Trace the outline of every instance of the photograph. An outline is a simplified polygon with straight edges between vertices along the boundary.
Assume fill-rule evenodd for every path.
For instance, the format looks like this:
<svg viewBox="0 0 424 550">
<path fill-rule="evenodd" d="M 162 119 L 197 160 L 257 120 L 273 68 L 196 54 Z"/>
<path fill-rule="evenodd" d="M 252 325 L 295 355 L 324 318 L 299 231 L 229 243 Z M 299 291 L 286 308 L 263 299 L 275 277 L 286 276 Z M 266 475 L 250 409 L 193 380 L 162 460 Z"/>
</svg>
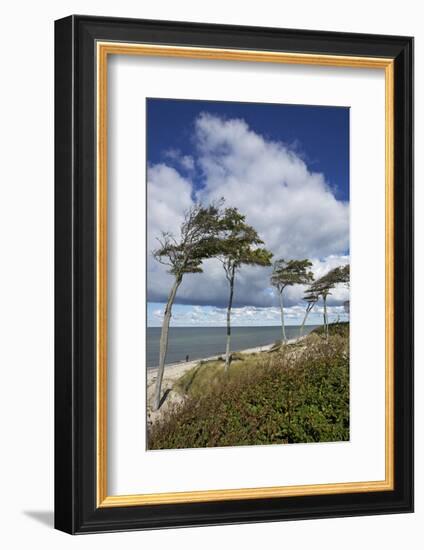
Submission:
<svg viewBox="0 0 424 550">
<path fill-rule="evenodd" d="M 349 106 L 333 106 L 232 102 L 148 97 L 146 101 L 146 182 L 147 221 L 146 242 L 146 365 L 146 408 L 147 450 L 182 449 L 350 441 L 350 370 L 349 337 L 350 333 L 349 152 L 350 112 Z"/>
</svg>

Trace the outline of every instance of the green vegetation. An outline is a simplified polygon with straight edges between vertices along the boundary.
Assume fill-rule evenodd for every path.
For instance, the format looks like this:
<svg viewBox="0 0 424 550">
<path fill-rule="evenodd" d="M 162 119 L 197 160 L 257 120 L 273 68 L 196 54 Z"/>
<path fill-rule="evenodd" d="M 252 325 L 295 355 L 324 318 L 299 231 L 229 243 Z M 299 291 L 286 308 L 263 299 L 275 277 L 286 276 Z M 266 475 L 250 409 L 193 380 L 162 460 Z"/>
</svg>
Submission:
<svg viewBox="0 0 424 550">
<path fill-rule="evenodd" d="M 336 322 L 328 325 L 328 331 L 330 336 L 336 334 L 344 337 L 348 339 L 349 337 L 349 322 Z M 316 328 L 313 332 L 320 335 L 325 335 L 325 326 L 321 326 Z"/>
<path fill-rule="evenodd" d="M 204 362 L 181 377 L 173 388 L 186 397 L 184 402 L 164 413 L 162 419 L 154 424 L 149 434 L 149 449 L 155 449 L 297 443 L 306 442 L 343 441 L 349 440 L 349 387 L 348 322 L 329 325 L 328 338 L 324 337 L 321 329 L 316 330 L 300 342 L 273 348 L 272 352 L 253 354 L 234 354 L 229 368 L 226 373 L 224 360 Z"/>
</svg>

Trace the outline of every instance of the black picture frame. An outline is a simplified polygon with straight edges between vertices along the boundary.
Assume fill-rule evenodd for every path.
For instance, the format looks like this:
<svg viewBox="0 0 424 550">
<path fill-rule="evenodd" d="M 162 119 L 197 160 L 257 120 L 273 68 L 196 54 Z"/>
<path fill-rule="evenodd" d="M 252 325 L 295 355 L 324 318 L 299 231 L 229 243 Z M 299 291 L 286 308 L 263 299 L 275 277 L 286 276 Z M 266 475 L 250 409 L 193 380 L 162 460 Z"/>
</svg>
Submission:
<svg viewBox="0 0 424 550">
<path fill-rule="evenodd" d="M 396 513 L 413 511 L 413 39 L 409 37 L 385 36 L 271 28 L 250 27 L 82 16 L 73 15 L 55 22 L 55 520 L 55 528 L 72 534 L 145 529 Z M 95 45 L 98 40 L 288 52 L 343 56 L 380 57 L 394 59 L 394 308 L 396 323 L 394 342 L 394 490 L 370 492 L 138 506 L 96 507 L 96 272 L 96 160 Z"/>
</svg>

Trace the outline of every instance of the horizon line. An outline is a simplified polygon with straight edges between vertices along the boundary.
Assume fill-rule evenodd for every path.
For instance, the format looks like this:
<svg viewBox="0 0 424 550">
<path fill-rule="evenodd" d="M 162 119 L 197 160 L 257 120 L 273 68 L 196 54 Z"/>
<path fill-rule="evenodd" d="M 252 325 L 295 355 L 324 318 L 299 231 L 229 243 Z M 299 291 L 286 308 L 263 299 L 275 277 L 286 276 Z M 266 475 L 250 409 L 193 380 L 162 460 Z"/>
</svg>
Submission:
<svg viewBox="0 0 424 550">
<path fill-rule="evenodd" d="M 180 325 L 176 326 L 170 325 L 170 328 L 226 328 L 226 325 Z M 282 328 L 280 324 L 274 325 L 232 325 L 231 328 L 261 328 L 278 327 Z M 313 326 L 320 326 L 324 323 L 316 323 L 312 324 L 303 325 L 306 327 Z M 156 325 L 154 326 L 150 325 L 146 325 L 146 328 L 162 328 L 162 325 Z M 300 324 L 296 325 L 285 325 L 286 328 L 291 327 L 299 327 L 302 325 Z M 348 322 L 346 321 L 340 321 L 343 322 Z"/>
</svg>

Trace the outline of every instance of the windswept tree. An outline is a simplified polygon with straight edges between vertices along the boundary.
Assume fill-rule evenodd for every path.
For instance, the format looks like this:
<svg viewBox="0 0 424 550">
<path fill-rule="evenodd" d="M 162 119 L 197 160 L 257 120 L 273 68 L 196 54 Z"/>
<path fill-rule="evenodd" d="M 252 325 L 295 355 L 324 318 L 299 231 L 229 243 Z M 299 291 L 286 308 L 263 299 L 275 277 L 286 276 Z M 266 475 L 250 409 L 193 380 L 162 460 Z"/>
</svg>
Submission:
<svg viewBox="0 0 424 550">
<path fill-rule="evenodd" d="M 303 300 L 307 302 L 307 305 L 304 318 L 303 319 L 300 330 L 300 336 L 303 336 L 304 329 L 306 321 L 310 313 L 317 302 L 319 298 L 319 296 L 313 289 L 309 288 L 305 291 L 305 293 L 303 299 Z"/>
<path fill-rule="evenodd" d="M 350 266 L 351 265 L 347 264 L 343 266 L 339 266 L 332 270 L 329 274 L 333 281 L 335 285 L 340 284 L 344 284 L 348 289 L 350 286 Z M 350 312 L 350 299 L 343 302 L 344 312 L 349 316 Z"/>
<path fill-rule="evenodd" d="M 335 267 L 311 285 L 311 291 L 322 297 L 323 301 L 323 315 L 325 334 L 328 339 L 328 323 L 327 300 L 328 296 L 330 295 L 333 288 L 338 284 L 344 284 L 349 285 L 350 273 L 349 265 Z"/>
<path fill-rule="evenodd" d="M 255 229 L 245 222 L 245 216 L 240 213 L 237 208 L 226 208 L 221 221 L 221 230 L 219 244 L 219 252 L 218 257 L 222 263 L 229 286 L 229 297 L 227 309 L 227 334 L 225 364 L 226 372 L 230 363 L 231 319 L 231 313 L 233 301 L 235 280 L 237 271 L 244 265 L 271 266 L 272 253 L 266 249 L 259 246 L 263 243 Z"/>
<path fill-rule="evenodd" d="M 311 289 L 316 292 L 317 296 L 321 296 L 323 300 L 323 317 L 324 327 L 326 338 L 328 338 L 328 320 L 327 303 L 327 299 L 331 292 L 334 286 L 334 284 L 327 274 L 319 279 L 312 285 Z"/>
<path fill-rule="evenodd" d="M 346 265 L 335 268 L 335 273 L 334 275 L 337 280 L 338 283 L 343 283 L 348 289 L 350 285 L 350 266 L 351 265 L 347 264 Z"/>
<path fill-rule="evenodd" d="M 220 209 L 221 203 L 205 207 L 197 203 L 185 212 L 184 219 L 180 228 L 180 234 L 177 238 L 169 232 L 164 232 L 159 240 L 159 248 L 153 251 L 153 257 L 159 262 L 169 267 L 168 271 L 173 277 L 173 283 L 169 293 L 165 309 L 160 340 L 159 365 L 154 396 L 153 409 L 156 410 L 160 407 L 162 382 L 168 345 L 168 336 L 173 304 L 179 287 L 186 273 L 202 273 L 202 261 L 213 256 L 217 253 L 218 236 L 220 229 Z"/>
<path fill-rule="evenodd" d="M 310 270 L 312 264 L 308 259 L 298 260 L 287 260 L 281 259 L 274 262 L 273 272 L 271 276 L 271 283 L 276 289 L 278 293 L 280 304 L 281 317 L 282 337 L 283 344 L 287 340 L 286 336 L 285 327 L 284 315 L 283 292 L 286 287 L 298 284 L 307 284 L 313 281 L 313 274 Z"/>
</svg>

